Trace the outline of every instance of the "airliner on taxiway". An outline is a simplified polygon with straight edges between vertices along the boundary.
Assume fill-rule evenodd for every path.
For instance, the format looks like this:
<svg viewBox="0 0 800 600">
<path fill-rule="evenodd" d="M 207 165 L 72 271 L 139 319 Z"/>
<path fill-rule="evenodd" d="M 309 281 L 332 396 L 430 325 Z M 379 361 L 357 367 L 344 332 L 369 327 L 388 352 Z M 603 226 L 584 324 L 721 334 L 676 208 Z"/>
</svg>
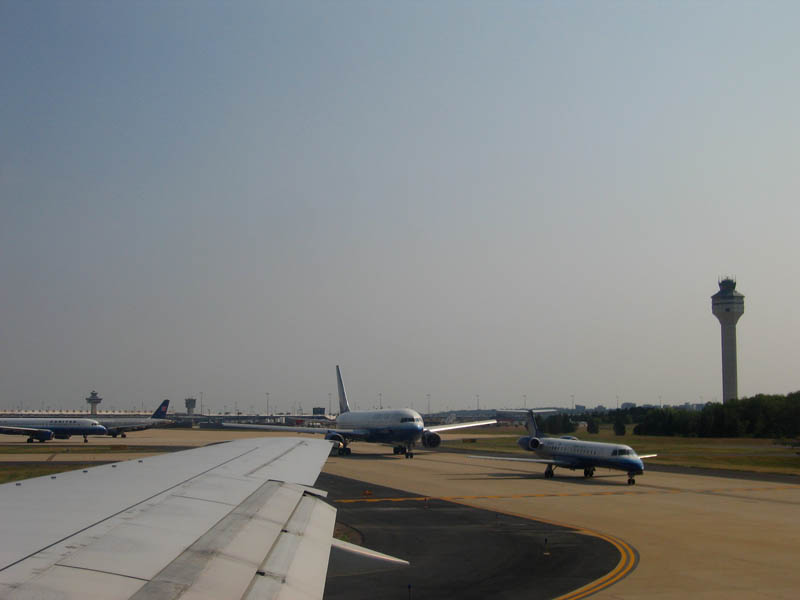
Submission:
<svg viewBox="0 0 800 600">
<path fill-rule="evenodd" d="M 436 448 L 441 442 L 440 432 L 472 427 L 495 424 L 496 420 L 488 420 L 426 427 L 420 414 L 412 409 L 386 409 L 363 411 L 352 411 L 348 403 L 339 365 L 336 369 L 340 410 L 335 427 L 329 428 L 223 423 L 225 427 L 259 429 L 275 431 L 325 434 L 325 439 L 337 442 L 339 455 L 348 455 L 352 452 L 348 445 L 352 440 L 376 443 L 394 443 L 394 454 L 405 454 L 405 458 L 413 458 L 415 443 L 420 442 L 424 448 Z"/>
<path fill-rule="evenodd" d="M 534 452 L 540 459 L 480 456 L 474 456 L 474 458 L 542 463 L 547 465 L 544 478 L 552 478 L 556 467 L 568 468 L 572 470 L 583 468 L 586 479 L 592 477 L 597 467 L 626 471 L 629 485 L 635 484 L 635 476 L 644 473 L 643 459 L 655 457 L 656 454 L 639 456 L 631 447 L 621 444 L 582 441 L 573 436 L 551 437 L 544 437 L 536 424 L 534 410 L 528 410 L 527 415 L 527 427 L 529 435 L 518 439 L 517 444 L 525 450 Z"/>
</svg>

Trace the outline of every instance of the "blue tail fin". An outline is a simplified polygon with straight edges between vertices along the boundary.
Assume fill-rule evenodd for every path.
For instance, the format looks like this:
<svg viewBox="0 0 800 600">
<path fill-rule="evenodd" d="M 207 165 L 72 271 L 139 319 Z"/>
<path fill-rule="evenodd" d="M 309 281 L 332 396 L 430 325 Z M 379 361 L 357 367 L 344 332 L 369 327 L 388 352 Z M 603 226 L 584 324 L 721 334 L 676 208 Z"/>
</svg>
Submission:
<svg viewBox="0 0 800 600">
<path fill-rule="evenodd" d="M 528 432 L 531 437 L 541 437 L 541 432 L 538 427 L 536 421 L 534 410 L 528 410 L 527 421 L 527 428 Z"/>
<path fill-rule="evenodd" d="M 167 412 L 169 403 L 169 399 L 165 399 L 151 416 L 152 419 L 167 419 Z"/>
<path fill-rule="evenodd" d="M 336 369 L 338 390 L 340 413 L 341 414 L 351 411 L 347 400 L 346 393 L 341 374 L 340 368 L 337 364 Z"/>
</svg>

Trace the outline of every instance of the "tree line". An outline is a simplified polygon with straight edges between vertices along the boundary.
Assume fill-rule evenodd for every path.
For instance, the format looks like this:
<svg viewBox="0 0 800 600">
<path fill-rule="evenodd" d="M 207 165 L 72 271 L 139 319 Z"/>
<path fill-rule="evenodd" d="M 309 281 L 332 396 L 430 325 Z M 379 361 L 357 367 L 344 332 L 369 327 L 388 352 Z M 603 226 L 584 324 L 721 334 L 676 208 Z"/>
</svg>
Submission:
<svg viewBox="0 0 800 600">
<path fill-rule="evenodd" d="M 603 414 L 589 413 L 576 418 L 587 421 L 589 433 L 597 432 L 598 422 L 613 423 L 616 432 L 624 432 L 626 424 L 635 424 L 633 434 L 642 435 L 721 437 L 800 438 L 800 390 L 786 395 L 768 395 L 760 394 L 752 397 L 718 403 L 708 403 L 699 411 L 675 407 L 641 407 L 613 410 Z"/>
</svg>

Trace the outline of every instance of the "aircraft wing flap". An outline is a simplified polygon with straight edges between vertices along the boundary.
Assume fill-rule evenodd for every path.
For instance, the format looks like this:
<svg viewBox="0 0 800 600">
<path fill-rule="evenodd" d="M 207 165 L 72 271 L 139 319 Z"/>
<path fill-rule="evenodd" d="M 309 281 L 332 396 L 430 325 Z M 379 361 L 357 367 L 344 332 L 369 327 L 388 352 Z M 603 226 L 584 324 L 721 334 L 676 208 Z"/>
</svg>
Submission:
<svg viewBox="0 0 800 600">
<path fill-rule="evenodd" d="M 261 600 L 265 598 L 289 597 L 294 598 L 322 598 L 329 557 L 336 512 L 334 508 L 317 498 L 306 496 L 300 503 L 291 519 L 259 571 L 265 573 L 254 578 L 252 587 L 244 598 L 248 600 Z"/>
</svg>

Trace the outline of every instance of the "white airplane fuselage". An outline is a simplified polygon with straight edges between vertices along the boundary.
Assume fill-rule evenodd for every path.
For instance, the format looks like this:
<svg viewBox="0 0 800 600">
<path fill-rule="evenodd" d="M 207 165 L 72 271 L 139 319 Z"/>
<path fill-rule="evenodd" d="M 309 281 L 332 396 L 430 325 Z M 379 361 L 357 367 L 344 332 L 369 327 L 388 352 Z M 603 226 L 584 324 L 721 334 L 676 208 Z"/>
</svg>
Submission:
<svg viewBox="0 0 800 600">
<path fill-rule="evenodd" d="M 524 449 L 533 452 L 541 459 L 548 459 L 573 465 L 567 468 L 579 468 L 588 469 L 599 467 L 621 470 L 633 475 L 643 473 L 644 466 L 642 461 L 631 447 L 627 445 L 584 441 L 564 437 L 556 438 L 525 436 L 518 439 L 517 444 Z"/>
<path fill-rule="evenodd" d="M 419 441 L 423 434 L 424 424 L 421 415 L 412 409 L 380 409 L 368 411 L 350 411 L 340 414 L 336 420 L 336 429 L 358 430 L 366 433 L 365 441 L 387 443 L 413 443 Z"/>
<path fill-rule="evenodd" d="M 106 435 L 106 428 L 93 419 L 81 418 L 9 418 L 0 420 L 0 428 L 4 427 L 9 429 L 20 428 L 53 432 L 51 436 L 60 439 L 67 439 L 73 435 Z"/>
</svg>

